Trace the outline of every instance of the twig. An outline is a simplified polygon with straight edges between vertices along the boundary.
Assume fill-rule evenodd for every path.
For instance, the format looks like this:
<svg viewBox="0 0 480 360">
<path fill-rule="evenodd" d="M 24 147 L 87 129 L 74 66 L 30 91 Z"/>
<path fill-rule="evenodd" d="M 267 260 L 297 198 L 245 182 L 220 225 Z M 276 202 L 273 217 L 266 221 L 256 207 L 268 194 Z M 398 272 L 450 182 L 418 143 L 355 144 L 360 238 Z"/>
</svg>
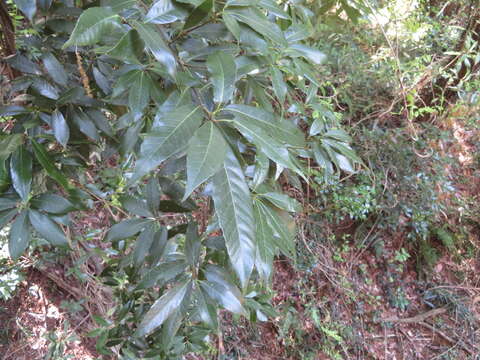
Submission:
<svg viewBox="0 0 480 360">
<path fill-rule="evenodd" d="M 475 352 L 467 346 L 460 340 L 456 341 L 433 326 L 427 323 L 423 322 L 419 322 L 418 324 L 429 329 L 433 332 L 437 334 L 441 337 L 446 340 L 452 344 L 457 344 L 465 351 L 471 355 L 475 355 Z"/>
<path fill-rule="evenodd" d="M 443 308 L 439 308 L 431 310 L 421 314 L 419 314 L 413 317 L 407 318 L 390 318 L 379 320 L 379 322 L 386 323 L 384 322 L 403 323 L 418 323 L 423 322 L 428 318 L 440 315 L 446 312 L 447 310 L 446 308 L 442 307 Z"/>
</svg>

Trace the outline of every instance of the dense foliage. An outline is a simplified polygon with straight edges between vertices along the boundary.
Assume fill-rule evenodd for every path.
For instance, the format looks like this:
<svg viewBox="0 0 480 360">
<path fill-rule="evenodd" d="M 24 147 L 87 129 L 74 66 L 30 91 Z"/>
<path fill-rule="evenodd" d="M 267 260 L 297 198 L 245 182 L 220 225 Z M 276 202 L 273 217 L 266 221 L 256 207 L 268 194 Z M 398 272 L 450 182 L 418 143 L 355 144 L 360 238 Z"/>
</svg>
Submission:
<svg viewBox="0 0 480 360">
<path fill-rule="evenodd" d="M 318 14 L 336 6 L 354 20 L 362 7 L 333 1 L 313 11 L 300 2 L 278 2 L 271 0 L 160 0 L 156 2 L 128 0 L 93 1 L 14 1 L 31 25 L 17 41 L 20 51 L 6 60 L 9 66 L 19 72 L 9 88 L 11 105 L 0 108 L 6 131 L 0 138 L 0 226 L 9 226 L 9 252 L 16 260 L 29 248 L 49 246 L 66 250 L 82 239 L 73 236 L 72 218 L 101 203 L 116 222 L 103 237 L 108 251 L 97 249 L 103 260 L 102 278 L 116 293 L 119 304 L 99 321 L 97 350 L 110 355 L 112 347 L 125 358 L 140 356 L 173 358 L 204 345 L 205 336 L 218 330 L 217 314 L 220 307 L 253 320 L 264 320 L 273 313 L 263 289 L 271 277 L 273 259 L 278 253 L 293 258 L 295 250 L 292 213 L 301 210 L 301 205 L 281 189 L 288 182 L 301 189 L 311 176 L 309 165 L 316 161 L 324 179 L 338 171 L 353 172 L 356 163 L 361 162 L 349 145 L 350 137 L 339 127 L 339 118 L 327 102 L 316 96 L 320 86 L 317 69 L 326 56 L 309 43 Z M 115 171 L 109 176 L 98 172 L 99 164 L 109 164 Z"/>
</svg>

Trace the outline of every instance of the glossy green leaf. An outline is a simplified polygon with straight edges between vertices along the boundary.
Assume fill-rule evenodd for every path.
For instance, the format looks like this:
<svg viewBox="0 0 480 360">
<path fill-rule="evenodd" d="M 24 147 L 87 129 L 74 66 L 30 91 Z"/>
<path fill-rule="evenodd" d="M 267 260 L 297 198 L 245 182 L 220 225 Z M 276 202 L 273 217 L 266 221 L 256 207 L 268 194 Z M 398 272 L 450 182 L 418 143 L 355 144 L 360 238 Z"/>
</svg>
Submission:
<svg viewBox="0 0 480 360">
<path fill-rule="evenodd" d="M 153 24 L 145 24 L 138 22 L 134 21 L 133 24 L 134 27 L 138 32 L 142 40 L 144 41 L 147 48 L 158 61 L 165 66 L 169 74 L 174 78 L 176 71 L 176 61 L 174 55 L 168 47 L 164 40 Z"/>
<path fill-rule="evenodd" d="M 196 266 L 198 262 L 200 253 L 201 241 L 198 235 L 198 227 L 196 223 L 190 222 L 188 225 L 186 236 L 185 245 L 185 254 L 190 265 Z"/>
<path fill-rule="evenodd" d="M 166 319 L 176 311 L 182 304 L 182 302 L 186 300 L 187 296 L 191 289 L 192 283 L 189 281 L 170 289 L 161 296 L 152 306 L 146 314 L 139 325 L 136 333 L 140 336 L 145 336 L 150 334 L 164 323 Z"/>
<path fill-rule="evenodd" d="M 141 280 L 135 289 L 138 290 L 146 289 L 155 286 L 163 286 L 167 282 L 172 280 L 184 272 L 188 265 L 188 263 L 183 259 L 163 263 L 157 266 L 142 276 Z"/>
<path fill-rule="evenodd" d="M 153 221 L 149 219 L 128 219 L 120 222 L 112 226 L 106 235 L 105 240 L 110 242 L 114 242 L 120 240 L 130 237 L 138 233 L 145 228 L 147 224 Z"/>
<path fill-rule="evenodd" d="M 129 91 L 128 104 L 133 113 L 142 113 L 145 108 L 148 104 L 150 100 L 150 94 L 154 85 L 152 80 L 146 71 L 138 71 L 135 76 L 132 80 L 131 87 Z"/>
<path fill-rule="evenodd" d="M 186 20 L 185 22 L 184 29 L 188 29 L 199 24 L 202 20 L 206 18 L 210 12 L 212 10 L 214 1 L 212 0 L 205 0 L 192 12 L 190 14 Z"/>
<path fill-rule="evenodd" d="M 301 205 L 296 199 L 292 198 L 285 194 L 274 192 L 263 193 L 259 194 L 259 196 L 269 201 L 273 204 L 279 208 L 289 212 L 299 212 L 303 209 Z"/>
<path fill-rule="evenodd" d="M 231 101 L 233 98 L 233 94 L 235 89 L 236 71 L 236 64 L 233 56 L 227 53 L 221 52 L 217 52 L 207 57 L 207 66 L 210 73 L 214 91 L 214 103 L 225 103 Z"/>
<path fill-rule="evenodd" d="M 48 175 L 60 184 L 64 189 L 68 189 L 70 186 L 66 178 L 63 173 L 58 170 L 53 161 L 43 146 L 32 139 L 32 145 L 34 152 L 35 156 L 38 161 L 46 171 Z"/>
<path fill-rule="evenodd" d="M 26 150 L 24 146 L 21 146 L 13 153 L 10 162 L 10 170 L 12 182 L 12 185 L 23 201 L 25 201 L 28 199 L 31 187 L 32 179 L 32 157 L 30 153 Z"/>
<path fill-rule="evenodd" d="M 92 139 L 96 141 L 101 140 L 94 122 L 80 109 L 76 109 L 72 111 L 70 119 L 79 129 L 83 134 Z"/>
<path fill-rule="evenodd" d="M 124 35 L 114 47 L 107 51 L 107 55 L 112 57 L 129 63 L 136 64 L 140 64 L 139 59 L 142 55 L 143 49 L 144 44 L 137 31 L 131 30 Z"/>
<path fill-rule="evenodd" d="M 246 286 L 254 265 L 255 253 L 255 228 L 250 191 L 246 182 L 242 168 L 233 151 L 229 150 L 221 168 L 213 178 L 213 197 L 216 212 L 223 234 L 231 263 L 241 282 L 242 286 Z"/>
<path fill-rule="evenodd" d="M 272 228 L 268 223 L 268 219 L 259 208 L 256 200 L 253 205 L 256 228 L 256 249 L 255 266 L 259 274 L 264 281 L 268 281 L 271 275 L 273 266 L 273 260 L 276 253 L 276 247 L 273 242 L 274 234 Z"/>
<path fill-rule="evenodd" d="M 194 107 L 191 105 L 185 105 L 177 108 L 167 114 L 163 114 L 162 119 L 162 126 L 156 130 L 147 134 L 141 146 L 140 157 L 136 165 L 136 171 L 142 175 L 153 169 L 170 157 L 185 147 L 194 133 L 200 125 L 203 117 L 200 107 Z"/>
<path fill-rule="evenodd" d="M 269 21 L 261 11 L 252 7 L 247 8 L 240 8 L 233 10 L 232 8 L 224 12 L 227 13 L 233 17 L 237 20 L 246 24 L 259 33 L 267 38 L 273 42 L 284 46 L 288 45 L 284 35 L 282 31 L 275 22 Z"/>
<path fill-rule="evenodd" d="M 151 177 L 145 187 L 145 195 L 147 203 L 148 206 L 151 212 L 154 213 L 158 210 L 160 203 L 160 196 L 161 196 L 158 179 L 154 176 L 155 177 Z"/>
<path fill-rule="evenodd" d="M 18 204 L 19 206 L 20 198 L 15 195 L 5 195 L 0 197 L 0 211 L 17 207 Z"/>
<path fill-rule="evenodd" d="M 217 266 L 212 265 L 208 265 L 205 270 L 206 281 L 201 282 L 201 287 L 209 297 L 215 300 L 226 309 L 234 313 L 242 315 L 246 315 L 246 311 L 243 307 L 243 298 L 241 293 L 238 288 L 234 285 L 225 273 L 224 270 Z"/>
<path fill-rule="evenodd" d="M 28 212 L 29 218 L 32 225 L 37 232 L 54 246 L 68 246 L 68 241 L 63 231 L 50 217 L 35 210 L 30 209 Z"/>
<path fill-rule="evenodd" d="M 45 193 L 40 195 L 33 198 L 30 203 L 32 207 L 49 213 L 56 214 L 65 214 L 69 212 L 73 211 L 77 208 L 71 202 L 63 197 L 56 194 Z"/>
<path fill-rule="evenodd" d="M 17 213 L 18 212 L 17 209 L 9 209 L 11 210 L 6 210 L 0 211 L 0 230 L 4 228 L 6 224 L 8 224 L 14 217 Z"/>
<path fill-rule="evenodd" d="M 194 189 L 214 175 L 221 167 L 227 153 L 227 144 L 222 134 L 217 128 L 213 122 L 209 121 L 197 130 L 190 142 L 187 153 L 187 185 L 183 201 L 190 196 Z"/>
<path fill-rule="evenodd" d="M 10 154 L 14 152 L 23 142 L 23 135 L 21 134 L 10 134 L 12 135 L 7 135 L 1 136 L 0 134 L 0 159 L 5 159 L 10 156 Z"/>
<path fill-rule="evenodd" d="M 63 147 L 66 147 L 70 136 L 70 130 L 68 125 L 62 113 L 57 109 L 51 114 L 51 122 L 55 138 Z"/>
<path fill-rule="evenodd" d="M 160 24 L 168 24 L 180 20 L 184 19 L 188 14 L 186 10 L 174 4 L 173 0 L 157 0 L 148 12 L 145 18 L 145 22 L 149 23 Z"/>
<path fill-rule="evenodd" d="M 31 236 L 31 231 L 29 227 L 28 210 L 23 210 L 17 217 L 12 224 L 9 235 L 9 244 L 8 242 L 10 256 L 14 260 L 18 259 L 23 253 L 27 248 L 29 244 Z"/>
<path fill-rule="evenodd" d="M 304 136 L 297 126 L 296 126 L 291 122 L 286 120 L 276 119 L 273 114 L 262 109 L 251 106 L 238 104 L 233 104 L 226 107 L 225 109 L 234 115 L 237 121 L 246 125 L 248 124 L 251 131 L 255 128 L 263 129 L 266 133 L 290 145 L 304 148 L 305 144 Z"/>
<path fill-rule="evenodd" d="M 293 258 L 295 255 L 295 244 L 294 239 L 295 233 L 288 226 L 289 223 L 294 224 L 293 219 L 288 218 L 288 213 L 281 214 L 283 213 L 272 208 L 261 201 L 257 201 L 256 204 L 259 210 L 265 218 L 272 230 L 274 235 L 273 242 L 279 249 L 285 255 Z"/>
<path fill-rule="evenodd" d="M 280 105 L 283 106 L 284 104 L 287 92 L 288 89 L 286 84 L 284 81 L 282 72 L 278 69 L 274 67 L 274 68 L 271 69 L 272 83 L 275 94 L 279 100 L 280 101 Z"/>
<path fill-rule="evenodd" d="M 155 228 L 154 223 L 150 223 L 146 225 L 146 226 L 140 234 L 135 242 L 133 253 L 133 263 L 135 267 L 139 267 L 146 262 L 145 260 L 149 253 L 150 248 L 154 240 Z"/>
<path fill-rule="evenodd" d="M 63 66 L 52 53 L 48 53 L 42 56 L 43 61 L 43 65 L 53 81 L 62 86 L 66 86 L 68 81 L 68 76 Z"/>
<path fill-rule="evenodd" d="M 148 206 L 146 202 L 142 199 L 140 199 L 130 195 L 122 195 L 119 199 L 122 204 L 123 208 L 130 213 L 138 216 L 147 217 L 154 217 Z"/>
<path fill-rule="evenodd" d="M 69 39 L 63 46 L 63 48 L 71 46 L 77 46 L 92 45 L 101 40 L 103 36 L 121 30 L 121 23 L 120 18 L 112 9 L 105 7 L 93 7 L 84 11 L 81 15 Z"/>
</svg>

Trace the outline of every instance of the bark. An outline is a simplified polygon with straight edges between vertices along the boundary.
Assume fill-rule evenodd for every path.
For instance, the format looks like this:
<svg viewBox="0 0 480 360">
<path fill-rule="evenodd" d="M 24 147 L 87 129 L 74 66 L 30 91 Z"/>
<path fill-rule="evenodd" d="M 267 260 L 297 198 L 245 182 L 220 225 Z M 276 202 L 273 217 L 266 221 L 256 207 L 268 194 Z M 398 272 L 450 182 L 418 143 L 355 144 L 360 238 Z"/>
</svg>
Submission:
<svg viewBox="0 0 480 360">
<path fill-rule="evenodd" d="M 16 53 L 15 38 L 15 30 L 5 0 L 0 0 L 0 27 L 1 25 L 0 39 L 1 53 L 3 57 L 7 57 Z M 20 74 L 16 70 L 11 68 L 7 63 L 3 63 L 5 71 L 7 75 L 10 79 L 13 79 Z"/>
</svg>

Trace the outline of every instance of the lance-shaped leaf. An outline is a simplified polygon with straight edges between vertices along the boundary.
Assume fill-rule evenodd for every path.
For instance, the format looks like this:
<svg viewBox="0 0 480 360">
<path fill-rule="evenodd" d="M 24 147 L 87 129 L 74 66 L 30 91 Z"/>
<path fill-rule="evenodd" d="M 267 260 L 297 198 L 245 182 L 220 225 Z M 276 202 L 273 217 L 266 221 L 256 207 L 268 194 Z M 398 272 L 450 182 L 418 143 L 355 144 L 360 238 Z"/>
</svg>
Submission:
<svg viewBox="0 0 480 360">
<path fill-rule="evenodd" d="M 145 274 L 135 289 L 137 290 L 146 289 L 155 286 L 163 286 L 167 282 L 175 278 L 184 272 L 188 264 L 184 259 L 177 260 L 168 262 L 164 262 L 158 266 L 157 266 Z"/>
<path fill-rule="evenodd" d="M 21 134 L 12 134 L 8 135 L 0 135 L 0 159 L 4 159 L 8 158 L 10 154 L 14 152 L 23 142 L 23 135 Z M 10 115 L 4 115 L 0 113 L 0 116 L 12 116 Z"/>
<path fill-rule="evenodd" d="M 30 203 L 34 207 L 49 213 L 56 214 L 65 214 L 71 211 L 75 210 L 75 206 L 68 200 L 59 195 L 53 194 L 45 193 L 40 195 L 33 198 Z"/>
<path fill-rule="evenodd" d="M 106 236 L 105 240 L 112 242 L 127 238 L 136 234 L 146 227 L 146 225 L 153 220 L 147 219 L 128 219 L 120 222 L 112 226 L 108 232 Z"/>
<path fill-rule="evenodd" d="M 272 229 L 268 222 L 268 220 L 264 214 L 260 210 L 258 206 L 258 202 L 254 201 L 253 207 L 256 226 L 256 250 L 255 265 L 259 274 L 264 281 L 268 281 L 272 271 L 274 257 L 276 253 L 276 246 L 273 242 L 274 234 Z"/>
<path fill-rule="evenodd" d="M 283 106 L 287 92 L 288 89 L 286 83 L 284 82 L 282 73 L 279 69 L 275 67 L 271 69 L 272 83 L 275 94 L 279 100 L 280 101 L 280 105 Z"/>
<path fill-rule="evenodd" d="M 31 223 L 34 228 L 37 232 L 54 246 L 68 246 L 68 241 L 59 225 L 56 224 L 50 217 L 39 212 L 35 210 L 29 210 L 28 214 Z"/>
<path fill-rule="evenodd" d="M 273 114 L 264 110 L 252 106 L 237 104 L 233 104 L 226 107 L 225 109 L 234 115 L 238 121 L 247 125 L 247 123 L 252 131 L 255 128 L 263 129 L 269 135 L 276 138 L 285 143 L 297 147 L 304 147 L 305 143 L 304 136 L 297 126 L 286 120 L 276 119 Z"/>
<path fill-rule="evenodd" d="M 78 127 L 80 131 L 88 137 L 98 142 L 100 139 L 97 129 L 94 123 L 81 109 L 76 109 L 71 112 L 72 116 L 70 118 L 74 124 Z"/>
<path fill-rule="evenodd" d="M 43 56 L 43 63 L 45 68 L 53 81 L 62 86 L 66 86 L 68 81 L 68 76 L 63 66 L 52 53 L 48 53 Z"/>
<path fill-rule="evenodd" d="M 252 7 L 246 8 L 239 8 L 234 10 L 230 10 L 224 11 L 239 21 L 246 24 L 259 33 L 270 40 L 280 45 L 287 46 L 288 44 L 284 35 L 282 31 L 278 25 L 273 22 L 268 20 L 266 16 L 259 10 Z"/>
<path fill-rule="evenodd" d="M 4 228 L 6 224 L 10 222 L 18 212 L 17 209 L 12 209 L 8 210 L 0 211 L 0 230 Z"/>
<path fill-rule="evenodd" d="M 155 168 L 166 159 L 183 149 L 188 143 L 190 139 L 201 123 L 203 116 L 200 107 L 194 107 L 189 104 L 177 108 L 167 114 L 162 115 L 161 123 L 156 130 L 146 135 L 141 147 L 140 156 L 136 165 L 136 175 L 138 179 L 149 171 Z"/>
<path fill-rule="evenodd" d="M 144 109 L 148 104 L 150 100 L 150 94 L 154 85 L 152 80 L 146 71 L 139 71 L 134 73 L 137 75 L 132 79 L 132 83 L 130 85 L 128 100 L 128 104 L 133 113 L 142 113 Z"/>
<path fill-rule="evenodd" d="M 137 31 L 131 30 L 125 34 L 114 47 L 109 50 L 106 54 L 116 59 L 122 60 L 131 63 L 136 64 L 140 63 L 138 58 L 142 55 L 143 49 L 144 44 Z"/>
<path fill-rule="evenodd" d="M 142 40 L 144 41 L 147 48 L 158 61 L 165 66 L 169 74 L 173 77 L 176 72 L 176 61 L 174 55 L 168 47 L 161 35 L 157 31 L 154 24 L 145 24 L 138 22 L 134 21 L 132 24 L 139 34 Z"/>
<path fill-rule="evenodd" d="M 57 168 L 47 152 L 43 146 L 32 139 L 32 145 L 34 152 L 35 156 L 39 162 L 46 171 L 48 175 L 58 182 L 64 189 L 68 189 L 70 187 L 68 181 L 64 175 Z"/>
<path fill-rule="evenodd" d="M 223 52 L 217 52 L 207 57 L 207 66 L 210 73 L 214 91 L 214 103 L 225 103 L 232 100 L 235 88 L 236 70 L 236 66 L 234 58 L 231 54 Z"/>
<path fill-rule="evenodd" d="M 11 158 L 10 165 L 10 170 L 12 182 L 14 188 L 24 202 L 27 200 L 30 192 L 32 180 L 32 157 L 28 151 L 27 151 L 23 145 L 14 152 Z"/>
<path fill-rule="evenodd" d="M 68 41 L 64 44 L 63 48 L 71 46 L 78 46 L 91 45 L 97 43 L 104 35 L 112 33 L 121 29 L 121 24 L 120 17 L 111 9 L 107 7 L 93 7 L 84 11 L 79 18 L 75 27 Z"/>
<path fill-rule="evenodd" d="M 190 141 L 187 153 L 187 187 L 182 201 L 185 201 L 190 195 L 194 189 L 214 175 L 221 167 L 227 152 L 227 144 L 222 134 L 211 120 L 197 130 L 194 136 Z"/>
<path fill-rule="evenodd" d="M 69 127 L 63 115 L 59 110 L 55 110 L 52 114 L 51 118 L 51 122 L 53 129 L 54 135 L 57 141 L 65 148 L 69 140 L 70 132 Z"/>
<path fill-rule="evenodd" d="M 28 211 L 24 209 L 17 217 L 13 223 L 10 230 L 9 239 L 9 252 L 12 259 L 15 260 L 19 258 L 28 246 L 30 240 L 31 232 L 29 228 Z"/>
<path fill-rule="evenodd" d="M 37 10 L 36 1 L 32 0 L 15 0 L 15 3 L 20 10 L 21 11 L 25 14 L 31 22 Z"/>
<path fill-rule="evenodd" d="M 148 256 L 149 250 L 154 240 L 155 228 L 154 223 L 149 223 L 138 237 L 135 243 L 133 254 L 133 262 L 135 267 L 139 267 L 145 262 L 145 258 Z"/>
<path fill-rule="evenodd" d="M 138 327 L 137 332 L 138 336 L 146 336 L 162 325 L 168 317 L 174 313 L 182 304 L 185 299 L 189 296 L 187 296 L 190 292 L 192 285 L 191 281 L 189 281 L 170 289 L 155 302 L 146 314 Z"/>
<path fill-rule="evenodd" d="M 221 168 L 213 178 L 213 198 L 220 227 L 222 229 L 231 263 L 241 282 L 242 286 L 246 286 L 254 264 L 255 254 L 255 225 L 253 215 L 251 196 L 242 168 L 233 151 L 229 149 L 227 155 Z"/>
<path fill-rule="evenodd" d="M 294 233 L 293 229 L 294 225 L 294 221 L 290 218 L 288 213 L 272 208 L 261 201 L 256 201 L 256 205 L 271 228 L 274 235 L 273 242 L 284 255 L 291 257 L 295 257 L 295 250 Z M 290 224 L 293 228 L 288 228 Z"/>
<path fill-rule="evenodd" d="M 296 200 L 288 196 L 288 195 L 276 192 L 268 192 L 259 194 L 259 196 L 269 201 L 279 208 L 289 212 L 300 212 L 302 208 L 301 204 Z"/>
<path fill-rule="evenodd" d="M 170 0 L 158 0 L 150 9 L 145 17 L 145 21 L 150 23 L 161 24 L 168 24 L 185 18 L 189 14 L 186 10 L 176 5 Z"/>
</svg>

